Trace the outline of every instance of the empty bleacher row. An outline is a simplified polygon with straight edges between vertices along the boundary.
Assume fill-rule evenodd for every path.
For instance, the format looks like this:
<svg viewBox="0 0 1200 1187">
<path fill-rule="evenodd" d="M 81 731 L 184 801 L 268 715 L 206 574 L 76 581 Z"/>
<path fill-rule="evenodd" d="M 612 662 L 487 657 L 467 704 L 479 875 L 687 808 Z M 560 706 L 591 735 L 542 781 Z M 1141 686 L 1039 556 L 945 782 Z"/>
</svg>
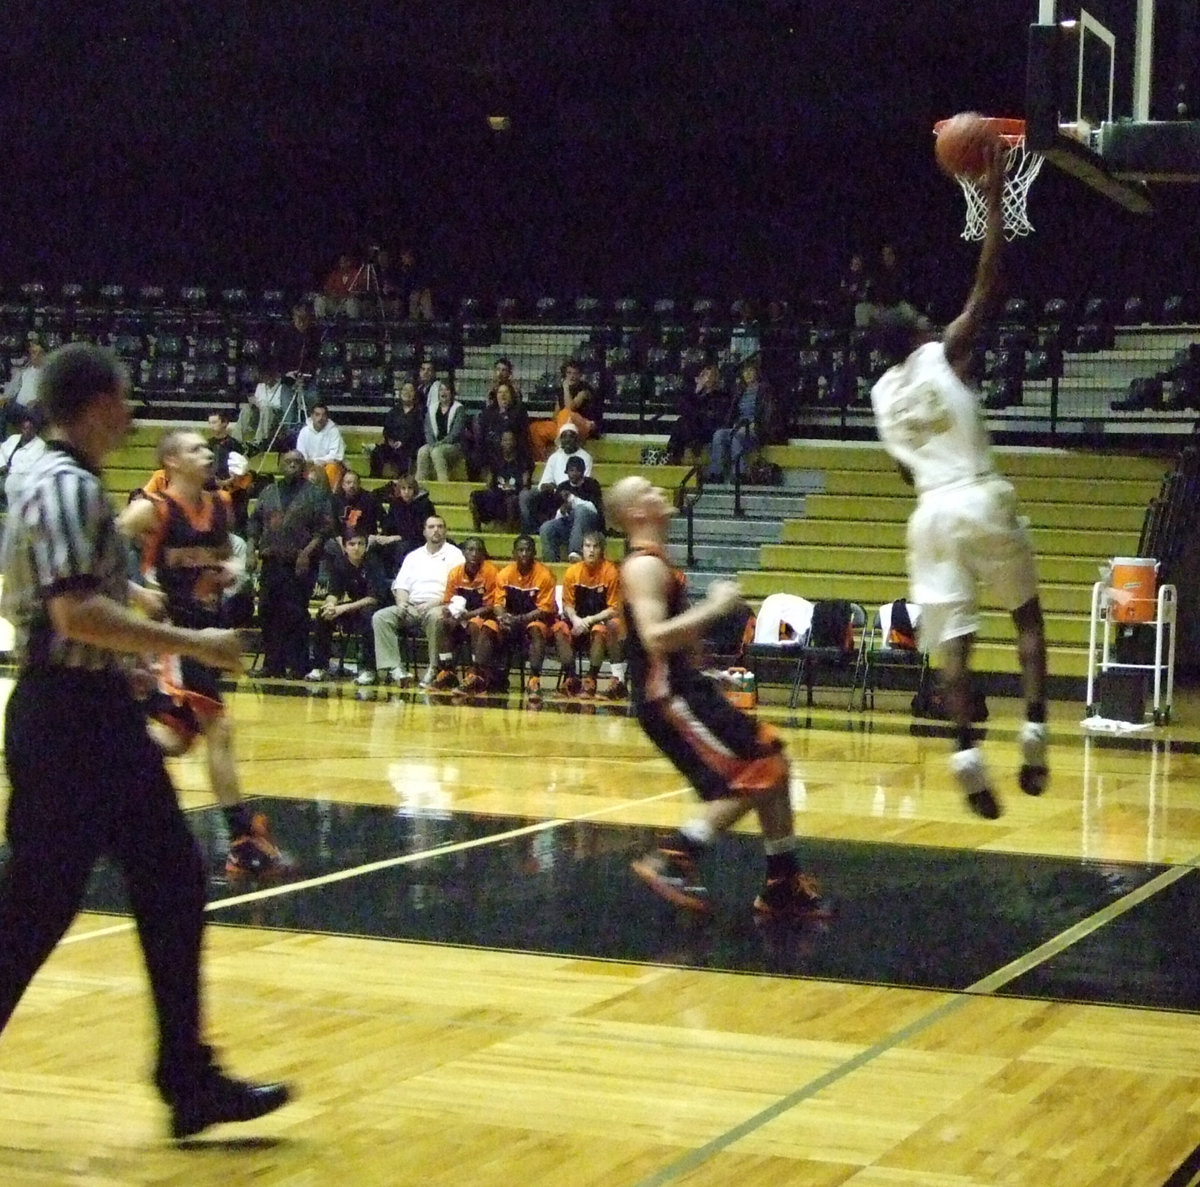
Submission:
<svg viewBox="0 0 1200 1187">
<path fill-rule="evenodd" d="M 378 425 L 400 379 L 426 360 L 455 377 L 465 404 L 478 408 L 488 389 L 493 358 L 511 357 L 527 403 L 535 413 L 548 408 L 559 365 L 568 354 L 579 359 L 601 398 L 606 431 L 663 434 L 704 358 L 713 355 L 732 368 L 750 353 L 761 353 L 765 373 L 780 396 L 777 436 L 866 436 L 870 432 L 869 388 L 884 364 L 865 335 L 821 305 L 810 305 L 801 317 L 777 302 L 755 318 L 741 302 L 726 310 L 710 299 L 691 302 L 544 298 L 525 308 L 511 298 L 492 303 L 468 297 L 445 322 L 401 322 L 380 318 L 328 321 L 313 386 L 344 425 Z M 1095 297 L 1078 307 L 1059 297 L 1039 304 L 1018 297 L 1007 302 L 981 344 L 975 363 L 994 431 L 1027 430 L 1054 437 L 1101 431 L 1189 431 L 1200 402 L 1200 331 L 1185 319 L 1197 315 L 1186 297 L 1179 296 L 1151 305 L 1137 297 L 1118 303 Z M 155 419 L 195 419 L 215 402 L 235 403 L 247 394 L 288 317 L 292 298 L 281 290 L 226 289 L 217 294 L 195 285 L 171 293 L 151 284 L 132 293 L 114 284 L 87 294 L 76 284 L 51 293 L 35 283 L 0 294 L 0 361 L 19 356 L 27 331 L 39 332 L 49 347 L 76 337 L 107 342 L 128 361 L 145 415 Z"/>
</svg>

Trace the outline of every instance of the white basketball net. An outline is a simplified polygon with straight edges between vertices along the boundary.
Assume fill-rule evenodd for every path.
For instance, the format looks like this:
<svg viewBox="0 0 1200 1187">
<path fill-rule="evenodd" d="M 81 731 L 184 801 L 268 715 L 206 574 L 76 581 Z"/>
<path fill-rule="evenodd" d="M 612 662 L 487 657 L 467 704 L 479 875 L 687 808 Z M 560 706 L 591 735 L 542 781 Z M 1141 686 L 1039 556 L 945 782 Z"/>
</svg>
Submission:
<svg viewBox="0 0 1200 1187">
<path fill-rule="evenodd" d="M 1034 229 L 1027 216 L 1027 198 L 1030 188 L 1044 160 L 1040 154 L 1026 150 L 1023 136 L 1011 141 L 1005 164 L 1006 172 L 1002 195 L 1003 224 L 1005 237 L 1009 240 L 1030 234 Z M 966 199 L 967 205 L 966 221 L 961 237 L 967 240 L 982 240 L 985 236 L 987 217 L 987 201 L 984 189 L 978 182 L 960 175 L 957 179 Z"/>
</svg>

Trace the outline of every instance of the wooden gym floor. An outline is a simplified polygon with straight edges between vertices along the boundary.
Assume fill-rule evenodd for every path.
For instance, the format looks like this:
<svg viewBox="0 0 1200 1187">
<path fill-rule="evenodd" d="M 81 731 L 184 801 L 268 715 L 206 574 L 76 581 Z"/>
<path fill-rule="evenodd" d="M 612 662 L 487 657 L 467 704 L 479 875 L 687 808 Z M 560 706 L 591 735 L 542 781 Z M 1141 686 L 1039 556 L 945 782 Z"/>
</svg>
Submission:
<svg viewBox="0 0 1200 1187">
<path fill-rule="evenodd" d="M 759 928 L 749 916 L 761 862 L 753 829 L 725 841 L 707 866 L 718 910 L 702 923 L 662 906 L 628 875 L 628 858 L 685 815 L 692 801 L 677 774 L 653 752 L 621 705 L 547 700 L 539 711 L 513 696 L 469 703 L 408 692 L 242 681 L 230 698 L 246 792 L 268 816 L 297 869 L 280 883 L 230 885 L 223 872 L 224 837 L 198 754 L 173 764 L 182 797 L 213 866 L 206 970 L 211 1034 L 237 1074 L 294 1080 L 298 1101 L 259 1123 L 214 1130 L 185 1150 L 165 1141 L 163 1112 L 147 1082 L 152 1026 L 137 943 L 112 871 L 98 869 L 84 914 L 35 981 L 0 1043 L 0 1184 L 494 1185 L 967 1187 L 975 1185 L 1182 1187 L 1200 1168 L 1200 960 L 1200 701 L 1177 700 L 1171 726 L 1118 738 L 1086 735 L 1079 704 L 1053 704 L 1052 788 L 1038 801 L 1016 791 L 1016 703 L 994 700 L 984 746 L 1006 798 L 1000 822 L 971 818 L 948 779 L 944 730 L 913 725 L 898 694 L 883 694 L 874 713 L 844 712 L 840 692 L 806 717 L 763 707 L 788 735 L 803 859 L 837 904 L 830 923 L 789 930 Z"/>
</svg>

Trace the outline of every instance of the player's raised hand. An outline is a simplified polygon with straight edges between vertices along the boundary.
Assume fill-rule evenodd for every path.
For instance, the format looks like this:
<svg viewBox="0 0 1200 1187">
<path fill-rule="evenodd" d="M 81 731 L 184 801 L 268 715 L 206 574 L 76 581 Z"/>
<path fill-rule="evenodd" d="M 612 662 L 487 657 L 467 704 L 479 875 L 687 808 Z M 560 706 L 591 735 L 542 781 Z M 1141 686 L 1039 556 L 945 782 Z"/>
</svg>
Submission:
<svg viewBox="0 0 1200 1187">
<path fill-rule="evenodd" d="M 745 599 L 742 589 L 736 581 L 721 579 L 711 583 L 706 594 L 706 600 L 713 604 L 723 613 L 727 613 L 742 605 Z"/>
</svg>

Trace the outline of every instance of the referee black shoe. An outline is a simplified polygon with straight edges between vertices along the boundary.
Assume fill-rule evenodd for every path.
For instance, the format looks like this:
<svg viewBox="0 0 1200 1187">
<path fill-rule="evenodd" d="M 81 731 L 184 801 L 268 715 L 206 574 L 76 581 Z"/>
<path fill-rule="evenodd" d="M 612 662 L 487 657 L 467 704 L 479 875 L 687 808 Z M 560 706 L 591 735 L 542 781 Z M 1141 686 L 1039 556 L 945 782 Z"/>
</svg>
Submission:
<svg viewBox="0 0 1200 1187">
<path fill-rule="evenodd" d="M 290 1088 L 284 1083 L 259 1084 L 233 1079 L 214 1069 L 207 1069 L 200 1077 L 193 1089 L 169 1098 L 171 1137 L 178 1141 L 192 1137 L 211 1126 L 220 1123 L 250 1121 L 271 1113 L 286 1104 L 291 1098 Z"/>
</svg>

